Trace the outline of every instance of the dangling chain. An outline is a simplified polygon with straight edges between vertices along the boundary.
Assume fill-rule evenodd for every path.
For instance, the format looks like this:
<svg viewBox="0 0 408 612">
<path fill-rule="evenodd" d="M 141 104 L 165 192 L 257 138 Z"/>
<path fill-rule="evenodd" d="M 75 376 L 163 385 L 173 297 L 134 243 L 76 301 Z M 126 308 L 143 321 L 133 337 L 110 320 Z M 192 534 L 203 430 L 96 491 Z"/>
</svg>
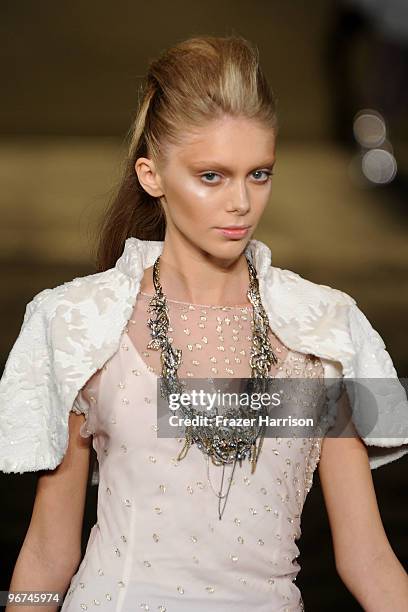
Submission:
<svg viewBox="0 0 408 612">
<path fill-rule="evenodd" d="M 185 426 L 185 443 L 178 456 L 178 461 L 184 458 L 192 444 L 196 443 L 198 448 L 206 455 L 208 480 L 219 500 L 218 509 L 220 521 L 224 511 L 237 461 L 241 461 L 248 456 L 254 473 L 263 442 L 266 426 L 234 428 L 229 432 L 225 427 Z M 148 311 L 156 314 L 156 318 L 149 318 L 148 323 L 152 338 L 146 347 L 156 350 L 161 349 L 162 372 L 160 382 L 161 396 L 168 400 L 170 394 L 181 394 L 186 385 L 179 381 L 177 372 L 182 361 L 182 349 L 173 348 L 168 337 L 169 320 L 167 302 L 159 278 L 160 255 L 153 265 L 153 281 L 156 292 L 149 303 Z M 253 307 L 252 336 L 252 345 L 249 363 L 251 367 L 251 379 L 246 386 L 250 393 L 256 388 L 260 392 L 266 391 L 270 367 L 278 361 L 274 353 L 268 336 L 269 326 L 268 318 L 261 301 L 256 270 L 245 253 L 249 274 L 249 287 L 247 296 Z M 209 457 L 214 465 L 223 465 L 221 489 L 219 494 L 215 492 L 209 477 Z M 233 468 L 226 494 L 221 494 L 226 464 L 232 464 Z M 180 404 L 183 416 L 190 418 L 198 413 L 190 407 Z M 226 417 L 246 416 L 243 407 L 225 413 Z M 221 500 L 225 497 L 225 502 L 221 512 Z M 206 411 L 207 421 L 212 420 Z M 218 414 L 218 408 L 216 408 L 213 418 Z M 265 414 L 264 406 L 260 411 Z"/>
</svg>

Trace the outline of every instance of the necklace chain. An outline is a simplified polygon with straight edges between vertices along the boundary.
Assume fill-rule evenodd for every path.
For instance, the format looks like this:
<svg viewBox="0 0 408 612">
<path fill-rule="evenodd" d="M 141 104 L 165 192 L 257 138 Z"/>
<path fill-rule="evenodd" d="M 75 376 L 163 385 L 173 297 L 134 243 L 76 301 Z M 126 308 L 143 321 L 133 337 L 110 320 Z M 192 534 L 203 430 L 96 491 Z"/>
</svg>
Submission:
<svg viewBox="0 0 408 612">
<path fill-rule="evenodd" d="M 233 428 L 229 431 L 212 426 L 189 425 L 185 427 L 185 443 L 178 456 L 178 461 L 184 458 L 193 443 L 206 455 L 208 482 L 218 498 L 218 512 L 220 521 L 224 511 L 237 461 L 241 461 L 247 456 L 251 463 L 251 472 L 255 471 L 265 433 L 265 425 L 255 427 Z M 162 369 L 160 383 L 161 396 L 168 401 L 170 394 L 181 394 L 186 386 L 179 379 L 177 373 L 182 361 L 182 350 L 171 345 L 168 335 L 169 322 L 167 301 L 160 282 L 160 256 L 158 256 L 153 266 L 153 281 L 155 293 L 149 303 L 148 311 L 156 315 L 147 319 L 152 337 L 146 348 L 161 350 L 161 363 Z M 246 389 L 251 393 L 255 390 L 260 393 L 266 390 L 270 367 L 278 361 L 269 339 L 269 321 L 261 301 L 256 270 L 251 261 L 245 253 L 249 275 L 249 285 L 247 296 L 253 308 L 252 333 L 252 342 L 249 362 L 251 369 L 251 378 L 247 382 Z M 216 493 L 211 483 L 209 471 L 211 460 L 214 465 L 223 467 L 220 492 Z M 222 494 L 226 464 L 234 464 L 226 493 Z M 182 402 L 181 407 L 184 417 L 191 418 L 198 413 L 189 406 L 185 406 Z M 242 416 L 243 408 L 236 410 L 226 416 Z M 218 408 L 215 408 L 213 418 L 218 415 Z M 221 511 L 221 499 L 224 499 L 224 505 Z"/>
</svg>

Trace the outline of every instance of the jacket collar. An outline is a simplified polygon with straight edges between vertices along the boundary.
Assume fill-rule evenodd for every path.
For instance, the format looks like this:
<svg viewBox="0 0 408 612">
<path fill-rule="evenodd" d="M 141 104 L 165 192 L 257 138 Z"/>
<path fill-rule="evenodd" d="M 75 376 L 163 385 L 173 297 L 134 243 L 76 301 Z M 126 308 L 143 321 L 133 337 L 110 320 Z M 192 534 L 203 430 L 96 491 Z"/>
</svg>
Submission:
<svg viewBox="0 0 408 612">
<path fill-rule="evenodd" d="M 348 313 L 352 299 L 342 292 L 323 285 L 310 282 L 294 272 L 271 266 L 271 251 L 265 243 L 251 238 L 244 251 L 250 258 L 257 272 L 261 300 L 269 320 L 269 325 L 274 334 L 290 349 L 341 363 L 345 374 L 352 375 L 351 357 L 354 351 L 348 328 Z M 125 275 L 130 283 L 130 297 L 125 314 L 126 320 L 130 317 L 140 286 L 145 269 L 152 266 L 163 248 L 164 241 L 150 241 L 131 237 L 126 240 L 123 253 L 116 263 L 115 268 Z"/>
<path fill-rule="evenodd" d="M 142 240 L 135 237 L 131 237 L 126 240 L 123 253 L 117 261 L 115 265 L 116 268 L 137 282 L 141 281 L 145 269 L 151 267 L 164 248 L 164 241 L 156 241 Z M 248 243 L 245 249 L 245 253 L 251 260 L 257 272 L 258 279 L 265 277 L 271 265 L 271 251 L 265 243 L 255 239 L 251 239 Z"/>
</svg>

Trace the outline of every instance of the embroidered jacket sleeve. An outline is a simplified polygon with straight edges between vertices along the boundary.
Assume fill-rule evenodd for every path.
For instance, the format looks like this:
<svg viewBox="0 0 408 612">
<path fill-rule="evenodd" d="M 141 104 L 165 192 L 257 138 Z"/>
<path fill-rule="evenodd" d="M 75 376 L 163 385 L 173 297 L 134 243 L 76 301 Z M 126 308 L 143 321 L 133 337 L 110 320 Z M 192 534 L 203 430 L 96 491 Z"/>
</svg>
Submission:
<svg viewBox="0 0 408 612">
<path fill-rule="evenodd" d="M 58 444 L 53 434 L 53 425 L 60 416 L 52 411 L 50 398 L 55 392 L 55 383 L 52 378 L 50 352 L 47 337 L 47 322 L 43 306 L 49 295 L 53 293 L 53 289 L 44 289 L 27 304 L 20 332 L 8 356 L 0 382 L 0 470 L 4 472 L 22 472 L 53 468 L 59 463 L 57 450 Z"/>
<path fill-rule="evenodd" d="M 352 362 L 353 378 L 344 380 L 350 402 L 353 422 L 357 431 L 367 446 L 371 468 L 375 468 L 397 459 L 408 453 L 408 404 L 406 392 L 399 379 L 391 358 L 381 336 L 373 327 L 363 312 L 355 304 L 350 307 L 349 317 L 350 333 L 354 348 Z"/>
</svg>

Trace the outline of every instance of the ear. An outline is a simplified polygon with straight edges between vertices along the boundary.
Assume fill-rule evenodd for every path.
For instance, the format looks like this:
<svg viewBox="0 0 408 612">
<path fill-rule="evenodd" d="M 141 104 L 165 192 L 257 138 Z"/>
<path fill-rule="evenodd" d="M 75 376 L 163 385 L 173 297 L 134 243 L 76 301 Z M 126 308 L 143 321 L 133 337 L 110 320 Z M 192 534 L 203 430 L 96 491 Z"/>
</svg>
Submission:
<svg viewBox="0 0 408 612">
<path fill-rule="evenodd" d="M 154 161 L 148 158 L 140 157 L 135 161 L 135 170 L 139 181 L 144 190 L 150 195 L 154 197 L 160 197 L 164 195 L 160 176 L 155 165 Z"/>
</svg>

